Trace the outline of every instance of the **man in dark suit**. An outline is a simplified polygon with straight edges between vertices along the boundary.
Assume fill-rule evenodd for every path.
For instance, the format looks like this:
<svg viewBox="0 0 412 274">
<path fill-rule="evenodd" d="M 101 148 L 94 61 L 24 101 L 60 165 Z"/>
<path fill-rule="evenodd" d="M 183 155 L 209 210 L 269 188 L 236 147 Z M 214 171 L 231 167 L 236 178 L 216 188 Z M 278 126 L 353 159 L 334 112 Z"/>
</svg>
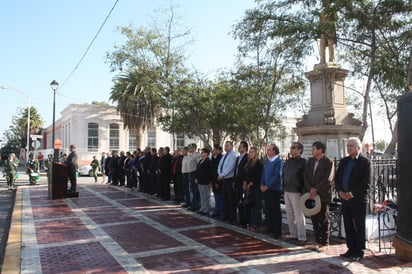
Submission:
<svg viewBox="0 0 412 274">
<path fill-rule="evenodd" d="M 68 176 L 71 184 L 70 191 L 76 192 L 77 180 L 76 172 L 78 171 L 78 167 L 76 149 L 75 145 L 70 145 L 70 153 L 66 160 L 67 168 L 68 166 Z"/>
<path fill-rule="evenodd" d="M 233 206 L 234 214 L 236 214 L 236 208 L 238 209 L 238 213 L 239 225 L 246 226 L 247 224 L 242 216 L 244 215 L 243 212 L 244 208 L 242 205 L 238 206 L 240 201 L 243 193 L 243 185 L 245 181 L 245 170 L 244 168 L 248 160 L 248 143 L 245 141 L 241 141 L 238 147 L 238 151 L 239 155 L 236 160 L 236 162 L 233 180 L 234 180 L 233 185 L 235 192 L 235 197 Z"/>
<path fill-rule="evenodd" d="M 321 209 L 319 213 L 311 216 L 315 238 L 315 244 L 312 248 L 320 252 L 328 250 L 330 231 L 329 206 L 331 199 L 331 184 L 333 180 L 335 170 L 333 161 L 325 156 L 326 148 L 325 144 L 319 141 L 315 141 L 312 146 L 312 156 L 314 157 L 309 158 L 304 175 L 304 181 L 306 190 L 310 193 L 310 199 L 314 200 L 316 195 L 320 195 L 321 205 Z"/>
<path fill-rule="evenodd" d="M 357 138 L 352 137 L 348 139 L 347 147 L 348 157 L 341 159 L 335 181 L 336 189 L 342 201 L 342 211 L 346 236 L 346 242 L 348 249 L 345 253 L 339 255 L 343 257 L 351 258 L 355 261 L 362 259 L 364 255 L 365 243 L 365 223 L 368 191 L 370 186 L 371 165 L 369 159 L 365 157 L 360 153 L 361 149 L 361 141 Z"/>
<path fill-rule="evenodd" d="M 120 151 L 120 155 L 118 159 L 117 168 L 117 174 L 120 187 L 121 186 L 125 186 L 125 177 L 126 173 L 125 172 L 124 165 L 126 158 L 125 152 L 124 151 Z"/>
<path fill-rule="evenodd" d="M 112 182 L 111 185 L 118 185 L 119 181 L 118 166 L 118 162 L 119 158 L 118 151 L 114 150 L 112 152 L 112 156 L 110 162 L 110 170 Z"/>
<path fill-rule="evenodd" d="M 159 182 L 160 182 L 158 195 L 160 199 L 165 200 L 170 200 L 170 193 L 171 173 L 172 161 L 172 157 L 170 153 L 170 148 L 166 146 L 163 150 L 162 153 L 163 154 L 159 161 L 159 178 L 160 178 Z"/>
<path fill-rule="evenodd" d="M 223 216 L 223 209 L 222 188 L 222 181 L 218 181 L 217 179 L 218 175 L 218 166 L 220 161 L 222 157 L 222 153 L 223 149 L 219 144 L 215 144 L 212 152 L 211 165 L 211 172 L 210 170 L 211 176 L 212 190 L 214 194 L 215 204 L 214 213 L 213 211 L 212 217 L 219 217 L 219 218 Z"/>
<path fill-rule="evenodd" d="M 107 184 L 111 184 L 112 180 L 112 175 L 110 169 L 110 165 L 112 157 L 110 153 L 108 153 L 104 163 L 104 169 L 105 175 L 106 175 L 108 179 L 106 183 Z"/>
</svg>

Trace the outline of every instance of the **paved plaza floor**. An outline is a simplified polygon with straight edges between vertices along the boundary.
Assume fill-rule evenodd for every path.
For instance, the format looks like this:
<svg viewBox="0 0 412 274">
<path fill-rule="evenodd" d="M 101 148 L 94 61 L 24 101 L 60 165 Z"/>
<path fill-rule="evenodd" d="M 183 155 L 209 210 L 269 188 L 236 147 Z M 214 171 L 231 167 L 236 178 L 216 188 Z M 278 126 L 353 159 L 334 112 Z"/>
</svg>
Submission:
<svg viewBox="0 0 412 274">
<path fill-rule="evenodd" d="M 338 256 L 347 250 L 344 242 L 334 238 L 328 251 L 321 253 L 310 250 L 308 245 L 297 245 L 285 238 L 277 240 L 266 235 L 249 231 L 184 209 L 172 202 L 165 202 L 131 189 L 98 183 L 93 183 L 93 178 L 81 177 L 78 184 L 79 198 L 49 200 L 47 196 L 48 191 L 45 177 L 37 186 L 20 185 L 17 190 L 8 243 L 3 266 L 3 273 L 203 273 L 401 273 L 412 273 L 412 264 L 386 252 L 379 253 L 375 243 L 367 243 L 368 249 L 363 260 L 354 263 Z"/>
</svg>

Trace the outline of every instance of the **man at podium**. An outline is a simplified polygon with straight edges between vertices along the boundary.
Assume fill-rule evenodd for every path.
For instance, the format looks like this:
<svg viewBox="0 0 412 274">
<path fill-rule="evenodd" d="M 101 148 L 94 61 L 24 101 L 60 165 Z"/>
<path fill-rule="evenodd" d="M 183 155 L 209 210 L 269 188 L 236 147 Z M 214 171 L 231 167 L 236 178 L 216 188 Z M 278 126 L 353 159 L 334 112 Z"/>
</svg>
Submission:
<svg viewBox="0 0 412 274">
<path fill-rule="evenodd" d="M 71 186 L 69 190 L 69 191 L 74 192 L 76 192 L 77 178 L 76 174 L 78 170 L 77 158 L 76 149 L 75 145 L 70 145 L 70 153 L 66 159 L 66 161 L 65 162 L 68 168 L 68 175 L 70 182 Z"/>
</svg>

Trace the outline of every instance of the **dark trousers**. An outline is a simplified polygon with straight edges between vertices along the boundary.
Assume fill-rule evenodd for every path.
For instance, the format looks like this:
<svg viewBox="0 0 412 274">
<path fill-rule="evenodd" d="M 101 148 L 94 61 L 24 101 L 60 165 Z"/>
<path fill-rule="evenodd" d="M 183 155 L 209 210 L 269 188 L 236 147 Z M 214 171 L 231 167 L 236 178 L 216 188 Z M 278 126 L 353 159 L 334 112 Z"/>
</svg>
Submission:
<svg viewBox="0 0 412 274">
<path fill-rule="evenodd" d="M 181 174 L 177 174 L 174 178 L 173 181 L 175 197 L 175 201 L 178 202 L 182 202 L 183 200 L 184 195 L 183 192 L 182 180 L 182 176 Z"/>
<path fill-rule="evenodd" d="M 366 211 L 367 203 L 360 201 L 352 200 L 346 201 L 342 201 L 342 212 L 344 223 L 346 238 L 346 243 L 348 248 L 350 252 L 356 255 L 363 255 L 363 251 L 365 248 L 365 225 Z"/>
<path fill-rule="evenodd" d="M 116 169 L 111 169 L 111 180 L 113 185 L 118 185 L 119 181 L 119 177 L 118 173 Z"/>
<path fill-rule="evenodd" d="M 124 173 L 123 169 L 122 169 L 118 171 L 118 177 L 119 183 L 122 187 L 123 186 L 125 185 L 125 179 L 126 181 L 125 175 L 125 171 Z"/>
<path fill-rule="evenodd" d="M 263 193 L 265 201 L 265 213 L 266 233 L 272 234 L 276 238 L 280 238 L 282 234 L 282 219 L 280 203 L 281 193 L 280 191 L 270 190 L 269 189 L 264 192 Z"/>
<path fill-rule="evenodd" d="M 321 209 L 319 213 L 315 215 L 311 216 L 315 238 L 316 243 L 323 245 L 329 245 L 330 229 L 329 207 L 329 203 L 327 202 L 323 202 L 322 200 L 321 205 Z"/>
<path fill-rule="evenodd" d="M 262 193 L 259 187 L 258 186 L 253 188 L 249 191 L 252 191 L 254 199 L 254 201 L 253 205 L 250 209 L 250 226 L 254 228 L 260 228 L 262 224 Z"/>
<path fill-rule="evenodd" d="M 153 194 L 153 183 L 155 175 L 155 174 L 151 172 L 149 174 L 148 172 L 144 173 L 142 171 L 142 174 L 140 176 L 143 187 L 139 190 L 145 193 L 152 194 Z"/>
<path fill-rule="evenodd" d="M 190 193 L 189 186 L 189 173 L 183 173 L 182 176 L 182 184 L 184 195 L 184 199 L 186 207 L 191 205 Z"/>
<path fill-rule="evenodd" d="M 125 172 L 126 182 L 126 186 L 129 188 L 133 187 L 132 186 L 132 180 L 131 175 L 133 174 L 129 171 L 127 171 Z"/>
<path fill-rule="evenodd" d="M 251 215 L 250 214 L 250 210 L 245 210 L 245 208 L 242 204 L 241 201 L 243 193 L 243 190 L 242 185 L 236 184 L 235 185 L 235 199 L 234 203 L 236 207 L 238 214 L 238 216 L 239 224 L 245 226 L 248 224 L 249 224 L 247 216 Z"/>
<path fill-rule="evenodd" d="M 70 182 L 71 185 L 70 190 L 72 191 L 76 191 L 77 182 L 77 178 L 75 170 L 74 172 L 69 172 L 69 175 L 68 175 Z"/>
<path fill-rule="evenodd" d="M 236 213 L 237 209 L 236 200 L 236 195 L 235 191 L 233 187 L 233 179 L 231 178 L 229 179 L 224 179 L 224 181 L 222 187 L 222 195 L 224 211 L 224 220 L 228 220 L 229 222 L 234 223 L 236 222 Z"/>
<path fill-rule="evenodd" d="M 151 172 L 150 173 L 150 187 L 146 189 L 146 193 L 153 194 L 155 194 L 157 191 L 157 176 L 155 172 L 153 171 Z"/>
<path fill-rule="evenodd" d="M 160 198 L 164 199 L 165 200 L 170 200 L 170 176 L 167 174 L 163 174 L 163 172 L 160 176 L 160 190 L 158 193 Z"/>
<path fill-rule="evenodd" d="M 189 187 L 191 198 L 191 208 L 195 210 L 200 209 L 200 195 L 198 187 L 196 183 L 195 182 L 195 177 L 196 173 L 195 172 L 191 172 L 190 174 L 189 172 Z"/>
<path fill-rule="evenodd" d="M 215 191 L 214 194 L 215 204 L 214 215 L 221 217 L 223 217 L 224 213 L 224 211 L 222 195 L 221 191 Z"/>
</svg>

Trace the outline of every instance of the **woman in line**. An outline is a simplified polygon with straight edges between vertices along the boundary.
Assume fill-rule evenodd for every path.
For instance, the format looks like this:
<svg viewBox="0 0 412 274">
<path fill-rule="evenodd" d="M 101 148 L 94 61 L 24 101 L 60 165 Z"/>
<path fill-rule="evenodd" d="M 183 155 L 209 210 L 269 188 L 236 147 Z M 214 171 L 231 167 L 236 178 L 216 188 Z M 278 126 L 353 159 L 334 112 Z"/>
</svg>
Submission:
<svg viewBox="0 0 412 274">
<path fill-rule="evenodd" d="M 263 164 L 259 160 L 257 147 L 250 147 L 248 154 L 248 161 L 245 166 L 245 176 L 244 189 L 248 202 L 244 201 L 244 206 L 248 207 L 250 214 L 249 229 L 259 233 L 262 222 L 262 193 L 260 189 L 260 183 L 261 177 L 263 170 Z"/>
</svg>

